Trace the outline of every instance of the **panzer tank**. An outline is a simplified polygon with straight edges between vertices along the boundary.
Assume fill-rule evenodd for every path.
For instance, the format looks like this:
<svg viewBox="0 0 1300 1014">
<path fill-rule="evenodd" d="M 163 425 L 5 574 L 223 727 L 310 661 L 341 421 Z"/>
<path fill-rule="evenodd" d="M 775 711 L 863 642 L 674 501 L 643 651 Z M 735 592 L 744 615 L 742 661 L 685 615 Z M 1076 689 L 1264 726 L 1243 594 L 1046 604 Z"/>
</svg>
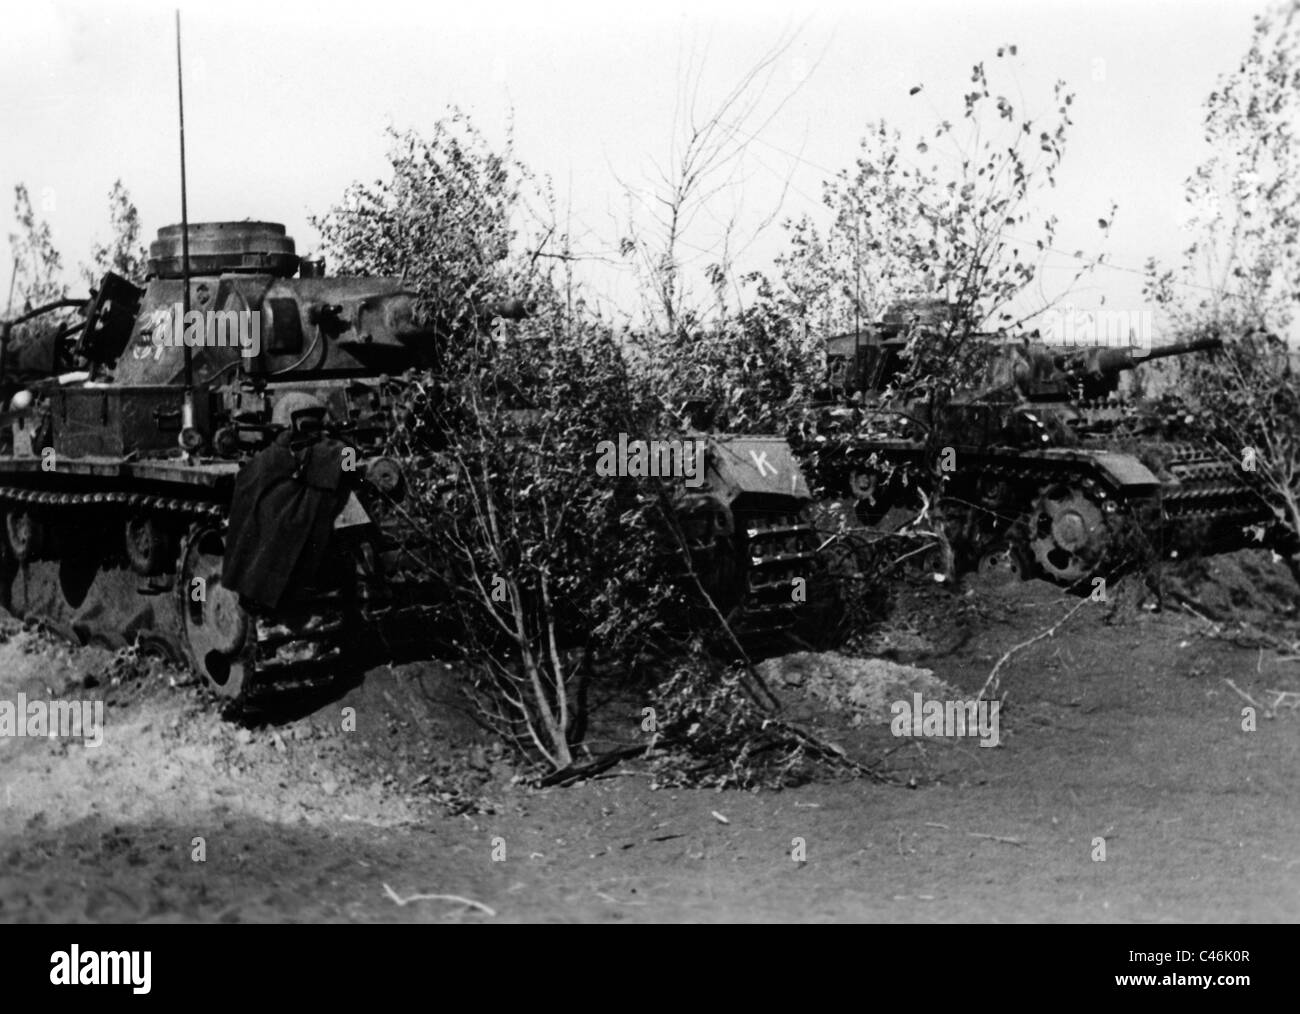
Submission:
<svg viewBox="0 0 1300 1014">
<path fill-rule="evenodd" d="M 400 461 L 383 453 L 403 373 L 437 367 L 438 336 L 418 319 L 416 297 L 396 278 L 326 277 L 323 262 L 301 259 L 280 224 L 244 221 L 169 226 L 153 241 L 143 286 L 110 272 L 87 301 L 59 301 L 4 324 L 4 345 L 15 325 L 76 308 L 72 321 L 44 329 L 40 376 L 0 377 L 0 387 L 10 398 L 7 441 L 0 453 L 0 506 L 6 526 L 0 544 L 0 604 L 20 619 L 36 621 L 77 642 L 148 647 L 190 667 L 233 713 L 284 688 L 325 681 L 428 641 L 428 619 L 444 590 L 436 574 L 409 562 L 427 560 L 438 533 L 413 529 L 401 505 L 415 461 Z M 727 603 L 777 609 L 811 563 L 810 531 L 800 515 L 811 501 L 798 465 L 782 441 L 740 437 L 709 437 L 707 481 L 685 499 L 687 530 L 715 589 Z M 521 318 L 527 309 L 516 301 L 473 308 L 479 324 Z"/>
<path fill-rule="evenodd" d="M 387 537 L 386 503 L 401 483 L 401 465 L 378 454 L 389 374 L 431 362 L 435 337 L 414 320 L 414 297 L 394 278 L 325 278 L 321 262 L 301 261 L 282 225 L 259 222 L 223 222 L 162 229 L 152 245 L 143 287 L 110 272 L 68 325 L 49 330 L 48 374 L 12 395 L 8 452 L 0 457 L 0 503 L 5 519 L 0 595 L 8 611 L 82 642 L 147 646 L 187 665 L 234 707 L 262 692 L 333 676 L 348 666 L 360 626 L 418 601 L 392 563 L 400 554 Z M 241 572 L 232 575 L 227 554 L 232 505 L 238 506 L 241 476 L 260 480 L 247 489 Z M 279 439 L 281 476 L 267 461 L 259 478 L 246 468 Z M 285 513 L 278 525 L 265 516 L 277 508 Z"/>
<path fill-rule="evenodd" d="M 1272 519 L 1266 507 L 1241 479 L 1238 464 L 1177 433 L 1175 423 L 1151 403 L 1120 397 L 1119 378 L 1148 361 L 1215 350 L 1218 339 L 1167 345 L 1146 351 L 1123 348 L 1062 348 L 1031 336 L 972 335 L 981 346 L 984 375 L 967 383 L 935 419 L 923 403 L 896 405 L 890 387 L 907 370 L 907 349 L 915 327 L 938 326 L 932 307 L 895 307 L 880 324 L 828 339 L 829 400 L 816 408 L 798 444 L 815 485 L 830 496 L 853 500 L 859 521 L 878 528 L 893 508 L 916 502 L 916 477 L 937 447 L 946 477 L 943 514 L 958 569 L 1001 570 L 1071 585 L 1121 566 L 1124 559 L 1143 554 L 1166 558 L 1226 552 L 1262 541 Z"/>
</svg>

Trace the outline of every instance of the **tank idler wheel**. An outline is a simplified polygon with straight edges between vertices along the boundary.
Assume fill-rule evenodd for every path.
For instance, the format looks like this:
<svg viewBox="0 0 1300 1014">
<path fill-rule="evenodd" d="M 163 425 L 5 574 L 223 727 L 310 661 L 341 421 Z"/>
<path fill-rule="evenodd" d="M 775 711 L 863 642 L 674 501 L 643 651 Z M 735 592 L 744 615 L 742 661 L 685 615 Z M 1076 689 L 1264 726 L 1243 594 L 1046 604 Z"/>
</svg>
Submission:
<svg viewBox="0 0 1300 1014">
<path fill-rule="evenodd" d="M 39 558 L 47 541 L 46 526 L 23 507 L 17 506 L 6 512 L 6 534 L 10 551 L 17 562 L 23 564 Z"/>
<path fill-rule="evenodd" d="M 221 533 L 212 527 L 195 532 L 187 541 L 182 557 L 178 589 L 184 646 L 191 665 L 207 686 L 230 706 L 242 703 L 249 690 L 254 667 L 255 621 L 240 604 L 237 593 L 222 586 L 221 579 L 224 545 Z"/>
</svg>

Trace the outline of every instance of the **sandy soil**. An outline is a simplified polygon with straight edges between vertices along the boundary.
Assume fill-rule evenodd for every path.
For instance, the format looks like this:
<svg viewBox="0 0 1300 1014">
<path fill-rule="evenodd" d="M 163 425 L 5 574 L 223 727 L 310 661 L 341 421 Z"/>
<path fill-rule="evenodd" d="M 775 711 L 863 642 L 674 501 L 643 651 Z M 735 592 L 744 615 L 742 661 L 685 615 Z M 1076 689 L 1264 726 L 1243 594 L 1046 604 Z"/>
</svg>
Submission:
<svg viewBox="0 0 1300 1014">
<path fill-rule="evenodd" d="M 1257 732 L 1242 731 L 1243 700 L 1224 680 L 1263 703 L 1271 690 L 1300 691 L 1300 662 L 1181 609 L 1156 613 L 1121 598 L 1081 609 L 1057 634 L 1016 653 L 1004 667 L 1000 748 L 983 750 L 972 741 L 895 739 L 883 724 L 826 721 L 853 756 L 878 760 L 896 785 L 839 780 L 758 793 L 662 789 L 643 765 L 629 764 L 575 788 L 530 790 L 457 709 L 453 679 L 443 663 L 374 670 L 360 686 L 298 718 L 251 730 L 222 721 L 198 691 L 161 669 L 129 664 L 102 648 L 69 648 L 11 624 L 0 650 L 0 699 L 57 695 L 106 701 L 105 740 L 97 749 L 59 739 L 0 739 L 0 921 L 486 920 L 1256 921 L 1300 920 L 1300 714 L 1285 707 L 1259 715 Z M 1049 626 L 1077 603 L 1046 584 L 1034 583 L 931 594 L 914 604 L 914 635 L 894 653 L 968 694 L 978 689 L 1001 654 Z M 1201 568 L 1186 579 L 1202 601 L 1243 611 L 1292 640 L 1293 593 L 1264 564 L 1248 559 Z M 495 914 L 452 900 L 395 901 L 384 885 L 401 897 L 435 892 L 474 899 Z M 606 713 L 605 725 L 636 735 L 639 710 Z M 343 732 L 344 708 L 356 708 L 356 732 Z M 193 862 L 195 838 L 203 838 L 206 861 Z M 791 858 L 796 839 L 804 839 L 806 862 Z M 1093 861 L 1098 837 L 1106 841 L 1106 860 Z"/>
</svg>

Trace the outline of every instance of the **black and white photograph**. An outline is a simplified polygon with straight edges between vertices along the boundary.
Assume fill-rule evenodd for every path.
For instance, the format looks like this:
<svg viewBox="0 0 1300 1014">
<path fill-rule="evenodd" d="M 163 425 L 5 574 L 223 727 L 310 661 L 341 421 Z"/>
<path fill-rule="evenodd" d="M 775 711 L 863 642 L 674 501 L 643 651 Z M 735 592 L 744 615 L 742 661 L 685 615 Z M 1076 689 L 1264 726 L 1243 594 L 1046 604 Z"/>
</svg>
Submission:
<svg viewBox="0 0 1300 1014">
<path fill-rule="evenodd" d="M 906 3 L 246 2 L 35 0 L 4 12 L 0 52 L 0 925 L 133 929 L 177 945 L 217 924 L 774 924 L 1084 924 L 1084 939 L 1117 941 L 1089 967 L 1112 994 L 1169 985 L 1238 999 L 1267 978 L 1242 928 L 1300 921 L 1300 4 L 1293 0 L 918 0 Z M 103 936 L 40 935 L 52 944 L 33 981 L 148 993 L 162 953 L 96 949 Z M 195 969 L 233 968 L 234 954 L 189 953 Z"/>
</svg>

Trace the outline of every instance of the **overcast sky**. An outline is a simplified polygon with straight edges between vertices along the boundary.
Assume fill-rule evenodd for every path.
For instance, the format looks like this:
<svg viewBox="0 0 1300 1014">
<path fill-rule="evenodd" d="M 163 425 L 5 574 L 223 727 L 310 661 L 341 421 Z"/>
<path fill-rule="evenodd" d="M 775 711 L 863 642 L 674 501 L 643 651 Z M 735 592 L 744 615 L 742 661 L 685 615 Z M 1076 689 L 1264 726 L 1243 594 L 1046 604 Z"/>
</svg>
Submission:
<svg viewBox="0 0 1300 1014">
<path fill-rule="evenodd" d="M 621 183 L 644 183 L 651 162 L 668 153 L 683 65 L 703 65 L 699 105 L 707 109 L 786 32 L 799 32 L 771 80 L 767 110 L 788 98 L 751 146 L 729 199 L 749 232 L 779 208 L 782 217 L 817 211 L 822 179 L 851 162 L 867 121 L 883 118 L 912 135 L 957 110 L 973 64 L 1009 42 L 1019 47 L 1015 82 L 1031 110 L 1048 108 L 1052 81 L 1062 77 L 1077 93 L 1073 129 L 1057 188 L 1043 204 L 1061 219 L 1059 249 L 1098 247 L 1097 219 L 1115 200 L 1120 208 L 1107 249 L 1115 264 L 1075 291 L 1076 305 L 1140 309 L 1140 267 L 1148 256 L 1172 259 L 1187 241 L 1181 214 L 1181 183 L 1204 155 L 1201 106 L 1219 74 L 1234 67 L 1247 47 L 1257 2 L 1234 0 L 1036 2 L 911 0 L 906 3 L 560 3 L 228 2 L 183 5 L 190 220 L 263 218 L 286 223 L 304 253 L 319 241 L 307 218 L 326 209 L 353 179 L 373 179 L 384 171 L 385 126 L 426 128 L 453 103 L 469 111 L 490 136 L 500 140 L 513 117 L 517 154 L 533 168 L 553 176 L 559 197 L 571 203 L 576 247 L 595 253 L 611 250 L 626 231 L 627 204 Z M 26 182 L 71 266 L 86 258 L 93 238 L 107 239 L 107 191 L 119 176 L 131 189 L 150 239 L 157 228 L 179 219 L 173 2 L 35 3 L 7 9 L 0 25 L 0 186 L 7 218 L 14 183 Z M 771 228 L 746 249 L 740 268 L 766 268 L 782 237 Z M 632 289 L 607 269 L 593 267 L 592 285 L 607 302 L 626 302 Z M 705 220 L 690 239 L 701 262 L 716 243 L 717 228 Z M 1044 290 L 1064 280 L 1069 257 L 1056 256 Z"/>
</svg>

